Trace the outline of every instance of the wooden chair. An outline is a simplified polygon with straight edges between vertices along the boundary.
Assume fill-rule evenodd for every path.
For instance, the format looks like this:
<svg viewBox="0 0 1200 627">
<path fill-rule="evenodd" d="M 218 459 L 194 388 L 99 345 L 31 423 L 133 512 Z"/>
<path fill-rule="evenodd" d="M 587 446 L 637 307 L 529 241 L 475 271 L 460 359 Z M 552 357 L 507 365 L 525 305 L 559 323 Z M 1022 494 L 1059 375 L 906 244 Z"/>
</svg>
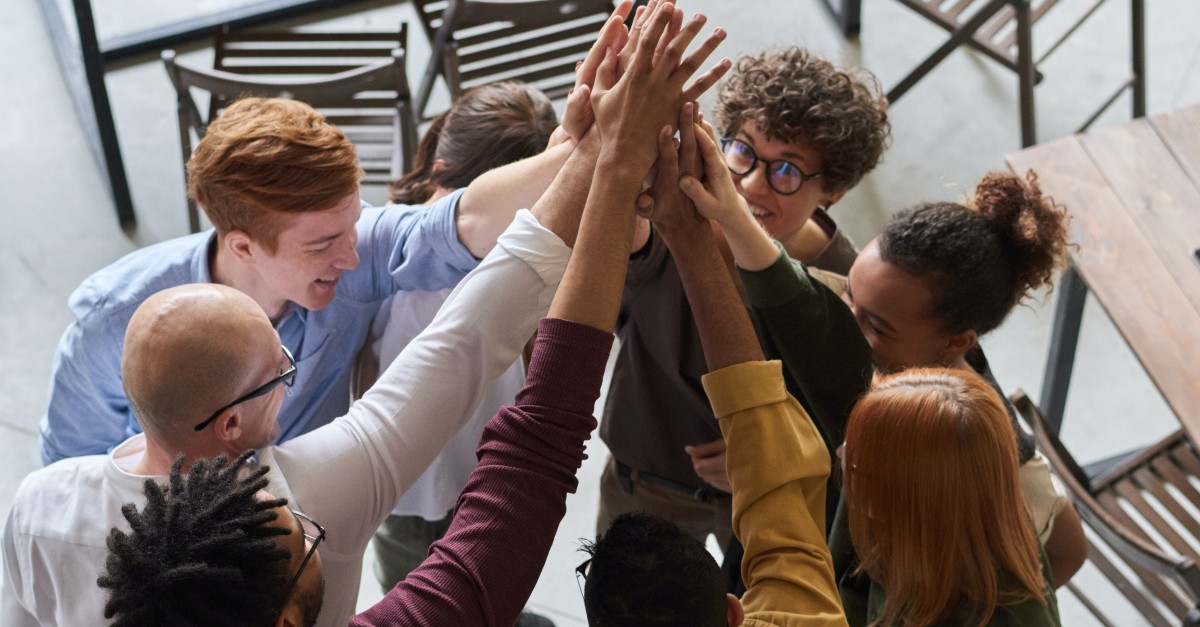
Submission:
<svg viewBox="0 0 1200 627">
<path fill-rule="evenodd" d="M 1066 587 L 1102 624 L 1114 624 L 1103 609 L 1122 599 L 1152 626 L 1200 625 L 1200 610 L 1196 609 L 1200 594 L 1200 525 L 1195 518 L 1200 509 L 1200 494 L 1195 483 L 1200 477 L 1200 456 L 1181 430 L 1156 444 L 1120 459 L 1094 476 L 1089 476 L 1048 427 L 1040 410 L 1024 392 L 1019 390 L 1010 398 L 1023 418 L 1030 425 L 1041 449 L 1066 487 L 1071 499 L 1089 530 L 1089 562 L 1101 573 L 1110 586 L 1085 588 L 1078 575 Z"/>
<path fill-rule="evenodd" d="M 502 80 L 521 80 L 539 88 L 552 98 L 564 97 L 574 83 L 574 65 L 584 58 L 600 27 L 614 9 L 612 0 L 413 0 L 431 47 L 430 60 L 416 93 L 416 111 L 423 117 L 438 75 L 443 77 L 453 100 L 468 88 Z"/>
<path fill-rule="evenodd" d="M 1095 12 L 1106 0 L 1088 0 L 1090 5 L 1074 23 L 1039 57 L 1034 57 L 1032 29 L 1060 0 L 898 0 L 951 34 L 949 39 L 887 93 L 888 101 L 894 103 L 914 85 L 959 46 L 966 45 L 982 53 L 1012 70 L 1018 74 L 1022 145 L 1026 147 L 1037 144 L 1033 87 L 1043 79 L 1037 67 L 1051 54 Z M 1077 131 L 1082 132 L 1116 101 L 1125 90 L 1129 89 L 1133 96 L 1133 117 L 1144 117 L 1145 111 L 1144 0 L 1131 0 L 1131 75 L 1099 108 Z M 862 0 L 851 0 L 850 4 L 856 4 Z"/>
<path fill-rule="evenodd" d="M 409 170 L 416 145 L 416 129 L 405 63 L 407 28 L 403 24 L 398 31 L 383 33 L 235 32 L 223 27 L 216 34 L 214 69 L 201 68 L 178 60 L 173 50 L 163 52 L 163 60 L 176 91 L 182 152 L 185 164 L 210 121 L 235 99 L 248 95 L 294 98 L 308 103 L 339 127 L 356 147 L 364 173 L 363 184 L 385 185 Z M 194 232 L 199 229 L 199 216 L 194 202 L 188 198 L 189 228 Z M 206 114 L 199 108 L 193 89 L 210 92 Z"/>
</svg>

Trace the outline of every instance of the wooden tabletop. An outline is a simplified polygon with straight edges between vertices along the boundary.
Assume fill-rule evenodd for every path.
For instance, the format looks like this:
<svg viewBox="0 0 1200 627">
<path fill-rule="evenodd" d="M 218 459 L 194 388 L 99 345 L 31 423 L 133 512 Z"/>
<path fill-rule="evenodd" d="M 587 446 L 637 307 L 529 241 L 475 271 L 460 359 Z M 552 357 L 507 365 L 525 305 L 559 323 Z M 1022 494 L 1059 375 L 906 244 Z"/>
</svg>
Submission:
<svg viewBox="0 0 1200 627">
<path fill-rule="evenodd" d="M 1014 172 L 1036 171 L 1043 191 L 1065 206 L 1073 218 L 1068 234 L 1077 247 L 1069 255 L 1072 263 L 1117 327 L 1195 443 L 1200 441 L 1200 265 L 1193 251 L 1200 247 L 1200 104 L 1168 113 L 1041 144 L 1006 157 Z"/>
</svg>

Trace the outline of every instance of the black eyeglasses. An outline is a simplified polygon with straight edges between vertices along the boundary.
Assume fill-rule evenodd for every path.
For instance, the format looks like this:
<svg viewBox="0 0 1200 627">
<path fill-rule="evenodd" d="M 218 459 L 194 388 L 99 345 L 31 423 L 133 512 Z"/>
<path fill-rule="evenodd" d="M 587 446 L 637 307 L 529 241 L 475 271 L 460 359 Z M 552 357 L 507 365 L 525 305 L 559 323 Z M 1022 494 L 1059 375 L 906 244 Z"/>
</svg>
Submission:
<svg viewBox="0 0 1200 627">
<path fill-rule="evenodd" d="M 586 581 L 589 568 L 593 558 L 590 557 L 576 567 L 575 572 L 578 586 L 582 597 L 584 597 L 584 582 Z"/>
<path fill-rule="evenodd" d="M 789 195 L 797 193 L 806 181 L 823 177 L 823 172 L 809 174 L 802 171 L 798 166 L 787 160 L 761 160 L 752 147 L 742 140 L 731 138 L 721 138 L 721 145 L 727 166 L 732 173 L 741 176 L 750 174 L 759 162 L 766 166 L 768 186 L 778 194 Z"/>
<path fill-rule="evenodd" d="M 314 520 L 298 510 L 291 510 L 292 514 L 296 517 L 303 531 L 304 536 L 311 544 L 304 558 L 290 582 L 284 596 L 285 602 L 289 598 L 294 587 L 319 545 L 325 538 L 325 529 Z"/>
<path fill-rule="evenodd" d="M 281 346 L 282 351 L 291 366 L 277 376 L 261 386 L 251 391 L 219 409 L 208 418 L 194 427 L 194 431 L 201 431 L 216 419 L 223 412 L 232 407 L 241 403 L 267 394 L 277 385 L 281 383 L 288 387 L 293 386 L 297 369 L 295 359 L 286 346 Z"/>
</svg>

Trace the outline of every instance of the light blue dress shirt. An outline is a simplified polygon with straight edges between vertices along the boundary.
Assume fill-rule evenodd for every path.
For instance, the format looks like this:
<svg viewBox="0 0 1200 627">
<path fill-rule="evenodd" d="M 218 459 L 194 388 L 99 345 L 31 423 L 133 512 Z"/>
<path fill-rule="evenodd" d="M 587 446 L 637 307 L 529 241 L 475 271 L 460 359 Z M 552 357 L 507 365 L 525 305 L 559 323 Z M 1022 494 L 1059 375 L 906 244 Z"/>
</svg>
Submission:
<svg viewBox="0 0 1200 627">
<path fill-rule="evenodd" d="M 428 207 L 395 205 L 364 209 L 357 224 L 359 267 L 342 275 L 332 304 L 313 312 L 291 302 L 274 327 L 298 361 L 295 385 L 287 390 L 278 418 L 281 428 L 280 443 L 325 424 L 345 413 L 349 404 L 349 379 L 352 363 L 364 340 L 382 300 L 400 290 L 434 291 L 453 286 L 479 263 L 458 240 L 455 215 L 462 189 Z M 217 235 L 211 230 L 139 249 L 87 278 L 68 300 L 76 319 L 63 334 L 53 365 L 48 411 L 40 423 L 41 455 L 46 464 L 68 457 L 104 453 L 140 430 L 123 390 L 120 367 L 125 328 L 137 307 L 151 294 L 177 285 L 212 282 L 208 260 Z"/>
</svg>

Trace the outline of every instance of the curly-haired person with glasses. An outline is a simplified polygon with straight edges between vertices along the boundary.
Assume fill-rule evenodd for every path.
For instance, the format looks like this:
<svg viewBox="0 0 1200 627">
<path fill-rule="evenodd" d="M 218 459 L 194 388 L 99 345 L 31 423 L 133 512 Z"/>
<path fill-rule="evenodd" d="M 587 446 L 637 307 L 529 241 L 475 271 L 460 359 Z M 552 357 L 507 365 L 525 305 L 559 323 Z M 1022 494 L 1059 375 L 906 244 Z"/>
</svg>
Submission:
<svg viewBox="0 0 1200 627">
<path fill-rule="evenodd" d="M 603 475 L 597 531 L 602 532 L 622 513 L 644 511 L 669 519 L 701 542 L 711 533 L 722 546 L 732 537 L 730 486 L 726 471 L 724 442 L 700 383 L 706 369 L 692 310 L 684 295 L 677 263 L 657 232 L 642 221 L 630 262 L 619 332 L 621 345 L 603 415 L 601 434 L 613 455 Z M 874 77 L 864 70 L 839 68 L 803 49 L 794 47 L 740 57 L 718 89 L 714 118 L 721 134 L 726 166 L 759 225 L 782 244 L 788 256 L 809 266 L 844 275 L 857 256 L 854 245 L 825 212 L 877 165 L 891 136 L 885 105 Z M 844 424 L 850 401 L 869 383 L 869 375 L 861 384 L 807 394 L 787 372 L 788 388 L 816 421 L 831 452 L 842 438 L 825 425 Z M 644 194 L 637 202 L 644 212 L 665 199 Z M 736 580 L 737 558 L 727 563 L 727 572 Z M 768 337 L 761 337 L 769 357 L 776 357 Z M 830 515 L 838 491 L 830 490 Z M 740 590 L 740 582 L 730 581 L 730 590 Z M 728 251 L 718 231 L 718 244 Z M 847 380 L 832 376 L 831 384 Z M 867 350 L 865 343 L 850 350 Z"/>
</svg>

